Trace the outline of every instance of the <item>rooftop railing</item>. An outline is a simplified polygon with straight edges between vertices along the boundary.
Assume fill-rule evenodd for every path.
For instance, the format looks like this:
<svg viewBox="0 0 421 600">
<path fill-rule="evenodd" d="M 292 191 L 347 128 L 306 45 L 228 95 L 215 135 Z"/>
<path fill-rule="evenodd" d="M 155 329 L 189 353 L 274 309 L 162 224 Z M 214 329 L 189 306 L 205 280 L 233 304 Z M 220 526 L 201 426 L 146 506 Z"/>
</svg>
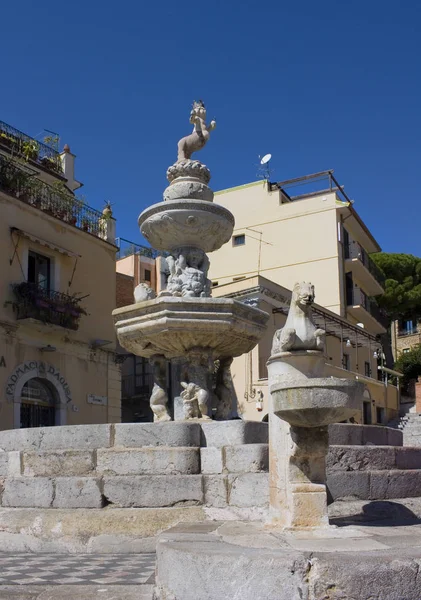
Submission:
<svg viewBox="0 0 421 600">
<path fill-rule="evenodd" d="M 156 250 L 152 248 L 136 244 L 130 241 L 120 237 L 116 237 L 116 245 L 119 249 L 117 253 L 117 260 L 130 256 L 135 255 L 144 256 L 148 258 L 155 259 L 159 256 L 165 256 L 167 253 Z"/>
<path fill-rule="evenodd" d="M 66 187 L 62 184 L 50 185 L 36 178 L 33 171 L 5 156 L 0 154 L 0 190 L 56 218 L 102 239 L 108 240 L 108 219 L 99 211 L 88 206 L 81 200 L 70 194 Z"/>
<path fill-rule="evenodd" d="M 59 152 L 54 148 L 27 135 L 15 128 L 0 120 L 0 145 L 6 148 L 10 151 L 20 156 L 24 157 L 27 161 L 31 160 L 45 168 L 56 173 L 62 173 L 62 166 Z"/>
</svg>

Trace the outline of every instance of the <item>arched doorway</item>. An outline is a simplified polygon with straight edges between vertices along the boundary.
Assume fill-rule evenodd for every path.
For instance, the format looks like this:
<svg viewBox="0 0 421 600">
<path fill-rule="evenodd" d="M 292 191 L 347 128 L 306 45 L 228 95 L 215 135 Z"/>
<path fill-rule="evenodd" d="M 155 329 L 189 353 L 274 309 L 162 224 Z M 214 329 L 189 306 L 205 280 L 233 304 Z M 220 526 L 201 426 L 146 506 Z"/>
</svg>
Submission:
<svg viewBox="0 0 421 600">
<path fill-rule="evenodd" d="M 35 377 L 28 380 L 23 386 L 21 391 L 20 412 L 20 428 L 26 428 L 52 426 L 56 424 L 55 419 L 56 407 L 59 401 L 57 391 L 53 385 L 45 378 Z"/>
</svg>

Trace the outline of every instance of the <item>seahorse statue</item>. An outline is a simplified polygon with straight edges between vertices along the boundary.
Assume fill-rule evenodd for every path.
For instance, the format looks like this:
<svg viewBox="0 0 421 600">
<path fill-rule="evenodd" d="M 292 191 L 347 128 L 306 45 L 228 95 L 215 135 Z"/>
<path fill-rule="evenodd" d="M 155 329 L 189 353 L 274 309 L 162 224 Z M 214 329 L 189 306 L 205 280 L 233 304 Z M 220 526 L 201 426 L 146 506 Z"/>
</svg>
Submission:
<svg viewBox="0 0 421 600">
<path fill-rule="evenodd" d="M 325 331 L 316 327 L 313 321 L 312 316 L 311 307 L 314 302 L 315 296 L 314 286 L 310 283 L 301 282 L 294 285 L 290 307 L 285 325 L 282 329 L 277 330 L 274 335 L 272 349 L 272 355 L 285 351 L 308 350 L 318 350 L 322 351 L 324 347 Z"/>
<path fill-rule="evenodd" d="M 206 122 L 206 109 L 203 101 L 199 100 L 194 102 L 190 117 L 190 123 L 194 125 L 193 133 L 181 139 L 178 143 L 178 155 L 177 162 L 179 162 L 190 159 L 193 152 L 195 152 L 203 148 L 209 139 L 210 133 L 216 126 L 216 121 L 213 119 L 207 127 Z"/>
</svg>

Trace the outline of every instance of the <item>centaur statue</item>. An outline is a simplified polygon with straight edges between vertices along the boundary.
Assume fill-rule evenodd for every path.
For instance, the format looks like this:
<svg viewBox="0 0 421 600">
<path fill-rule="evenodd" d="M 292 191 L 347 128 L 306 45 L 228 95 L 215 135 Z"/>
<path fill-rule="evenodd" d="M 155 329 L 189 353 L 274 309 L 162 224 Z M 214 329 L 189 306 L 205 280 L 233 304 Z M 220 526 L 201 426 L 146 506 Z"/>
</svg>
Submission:
<svg viewBox="0 0 421 600">
<path fill-rule="evenodd" d="M 177 162 L 179 162 L 190 159 L 193 153 L 203 148 L 209 139 L 210 133 L 216 126 L 216 121 L 213 119 L 207 127 L 206 122 L 206 109 L 202 100 L 194 101 L 190 116 L 190 123 L 194 125 L 193 133 L 181 139 L 178 143 L 178 155 Z"/>
</svg>

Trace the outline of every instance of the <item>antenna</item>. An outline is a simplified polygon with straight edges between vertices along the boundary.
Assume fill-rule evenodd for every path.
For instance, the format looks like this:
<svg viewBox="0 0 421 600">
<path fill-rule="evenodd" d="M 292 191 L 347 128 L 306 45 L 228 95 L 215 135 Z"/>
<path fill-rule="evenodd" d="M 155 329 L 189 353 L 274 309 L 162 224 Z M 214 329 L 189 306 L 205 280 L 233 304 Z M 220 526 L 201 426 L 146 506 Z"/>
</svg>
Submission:
<svg viewBox="0 0 421 600">
<path fill-rule="evenodd" d="M 273 156 L 270 153 L 266 154 L 262 157 L 258 157 L 259 159 L 258 172 L 257 176 L 267 180 L 269 180 L 272 171 L 269 166 L 270 161 L 272 157 Z"/>
</svg>

